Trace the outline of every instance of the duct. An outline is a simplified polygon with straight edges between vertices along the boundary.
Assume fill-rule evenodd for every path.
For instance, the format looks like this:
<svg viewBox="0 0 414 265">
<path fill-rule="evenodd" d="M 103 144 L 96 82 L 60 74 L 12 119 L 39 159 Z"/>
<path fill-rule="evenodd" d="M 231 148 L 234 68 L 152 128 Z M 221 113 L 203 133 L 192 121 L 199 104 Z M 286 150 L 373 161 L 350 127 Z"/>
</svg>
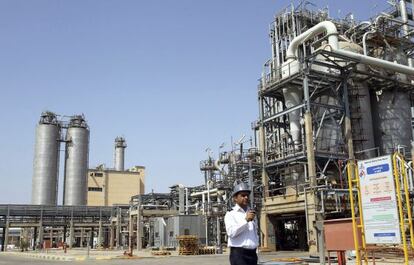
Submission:
<svg viewBox="0 0 414 265">
<path fill-rule="evenodd" d="M 361 63 L 366 64 L 371 66 L 380 67 L 389 70 L 410 75 L 414 75 L 414 69 L 410 67 L 396 63 L 387 61 L 380 59 L 352 52 L 339 49 L 338 44 L 338 35 L 336 27 L 333 22 L 327 21 L 323 21 L 303 33 L 292 40 L 287 52 L 287 57 L 288 61 L 285 63 L 290 63 L 297 58 L 298 46 L 304 42 L 308 39 L 317 35 L 323 32 L 327 32 L 328 42 L 331 47 L 333 52 L 337 54 L 342 56 L 349 57 Z"/>
<path fill-rule="evenodd" d="M 290 124 L 289 123 L 290 128 L 290 132 L 294 146 L 297 147 L 300 145 L 301 141 L 301 127 L 300 120 L 301 118 L 300 113 L 300 109 L 299 109 L 291 111 L 288 115 Z M 289 109 L 300 104 L 302 100 L 301 97 L 301 92 L 300 88 L 296 87 L 291 87 L 287 88 L 283 88 L 283 93 L 285 101 L 286 108 Z"/>
</svg>

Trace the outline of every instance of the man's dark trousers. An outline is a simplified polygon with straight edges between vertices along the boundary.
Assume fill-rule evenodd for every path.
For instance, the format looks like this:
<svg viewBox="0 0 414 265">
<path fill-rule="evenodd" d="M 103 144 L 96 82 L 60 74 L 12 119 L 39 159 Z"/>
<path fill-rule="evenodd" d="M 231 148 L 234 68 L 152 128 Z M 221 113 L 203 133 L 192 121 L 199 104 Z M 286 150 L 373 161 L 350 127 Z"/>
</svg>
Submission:
<svg viewBox="0 0 414 265">
<path fill-rule="evenodd" d="M 230 264 L 233 265 L 257 265 L 258 259 L 256 252 L 256 249 L 248 249 L 236 247 L 231 247 L 230 252 Z"/>
</svg>

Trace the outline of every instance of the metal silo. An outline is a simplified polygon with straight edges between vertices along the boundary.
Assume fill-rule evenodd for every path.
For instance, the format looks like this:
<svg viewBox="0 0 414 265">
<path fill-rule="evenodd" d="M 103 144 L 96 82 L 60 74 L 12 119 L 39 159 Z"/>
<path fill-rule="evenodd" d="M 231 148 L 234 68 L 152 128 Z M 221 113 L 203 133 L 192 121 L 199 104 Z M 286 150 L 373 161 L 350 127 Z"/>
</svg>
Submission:
<svg viewBox="0 0 414 265">
<path fill-rule="evenodd" d="M 380 94 L 376 95 L 378 100 L 374 100 L 374 109 L 373 114 L 375 113 L 374 117 L 375 135 L 376 145 L 380 147 L 381 154 L 391 154 L 399 147 L 404 147 L 406 151 L 410 150 L 412 137 L 411 120 L 411 103 L 409 93 L 402 90 L 397 89 L 395 90 L 390 90 L 384 91 Z"/>
<path fill-rule="evenodd" d="M 33 167 L 32 192 L 32 204 L 41 205 L 57 205 L 57 195 L 59 160 L 60 128 L 60 126 L 55 114 L 51 112 L 43 112 L 36 130 L 36 134 Z"/>
<path fill-rule="evenodd" d="M 87 205 L 87 174 L 88 164 L 89 142 L 89 128 L 83 116 L 76 115 L 70 119 L 66 135 L 66 147 L 65 170 L 64 196 L 63 203 L 65 205 Z"/>
<path fill-rule="evenodd" d="M 125 148 L 127 147 L 125 139 L 122 137 L 116 137 L 115 142 L 115 147 L 114 162 L 114 166 L 116 171 L 124 171 L 124 166 Z"/>
</svg>

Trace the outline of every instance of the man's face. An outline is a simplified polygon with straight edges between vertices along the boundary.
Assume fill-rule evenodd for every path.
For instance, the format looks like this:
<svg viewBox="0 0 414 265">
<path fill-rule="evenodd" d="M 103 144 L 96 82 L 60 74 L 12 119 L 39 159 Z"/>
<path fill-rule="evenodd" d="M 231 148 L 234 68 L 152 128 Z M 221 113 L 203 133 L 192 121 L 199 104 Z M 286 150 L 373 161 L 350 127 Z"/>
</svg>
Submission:
<svg viewBox="0 0 414 265">
<path fill-rule="evenodd" d="M 245 192 L 244 191 L 237 193 L 234 197 L 234 199 L 235 203 L 239 205 L 240 207 L 244 208 L 248 206 L 249 204 L 249 192 Z"/>
</svg>

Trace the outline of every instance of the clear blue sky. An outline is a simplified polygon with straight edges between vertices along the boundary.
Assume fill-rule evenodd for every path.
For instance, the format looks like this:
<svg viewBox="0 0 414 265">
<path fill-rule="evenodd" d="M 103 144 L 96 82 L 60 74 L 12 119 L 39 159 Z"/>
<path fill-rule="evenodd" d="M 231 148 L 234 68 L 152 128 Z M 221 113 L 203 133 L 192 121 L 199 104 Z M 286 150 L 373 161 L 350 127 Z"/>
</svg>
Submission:
<svg viewBox="0 0 414 265">
<path fill-rule="evenodd" d="M 113 1 L 67 0 L 34 1 L 2 0 L 0 7 L 0 203 L 30 203 L 35 128 L 41 111 L 48 110 L 67 115 L 84 112 L 91 129 L 90 156 L 90 168 L 102 163 L 113 166 L 113 140 L 119 134 L 127 138 L 126 166 L 143 165 L 147 168 L 146 191 L 167 191 L 169 186 L 180 182 L 188 186 L 201 184 L 203 180 L 198 162 L 206 157 L 205 148 L 210 147 L 215 151 L 223 141 L 229 149 L 231 136 L 237 138 L 244 134 L 251 135 L 250 123 L 258 117 L 257 94 L 257 83 L 263 63 L 271 55 L 267 29 L 275 13 L 291 1 L 271 0 L 169 0 Z M 366 19 L 380 10 L 375 0 L 359 1 L 327 1 L 315 1 L 320 7 L 329 6 L 332 16 L 344 15 L 352 11 L 359 20 Z"/>
</svg>

